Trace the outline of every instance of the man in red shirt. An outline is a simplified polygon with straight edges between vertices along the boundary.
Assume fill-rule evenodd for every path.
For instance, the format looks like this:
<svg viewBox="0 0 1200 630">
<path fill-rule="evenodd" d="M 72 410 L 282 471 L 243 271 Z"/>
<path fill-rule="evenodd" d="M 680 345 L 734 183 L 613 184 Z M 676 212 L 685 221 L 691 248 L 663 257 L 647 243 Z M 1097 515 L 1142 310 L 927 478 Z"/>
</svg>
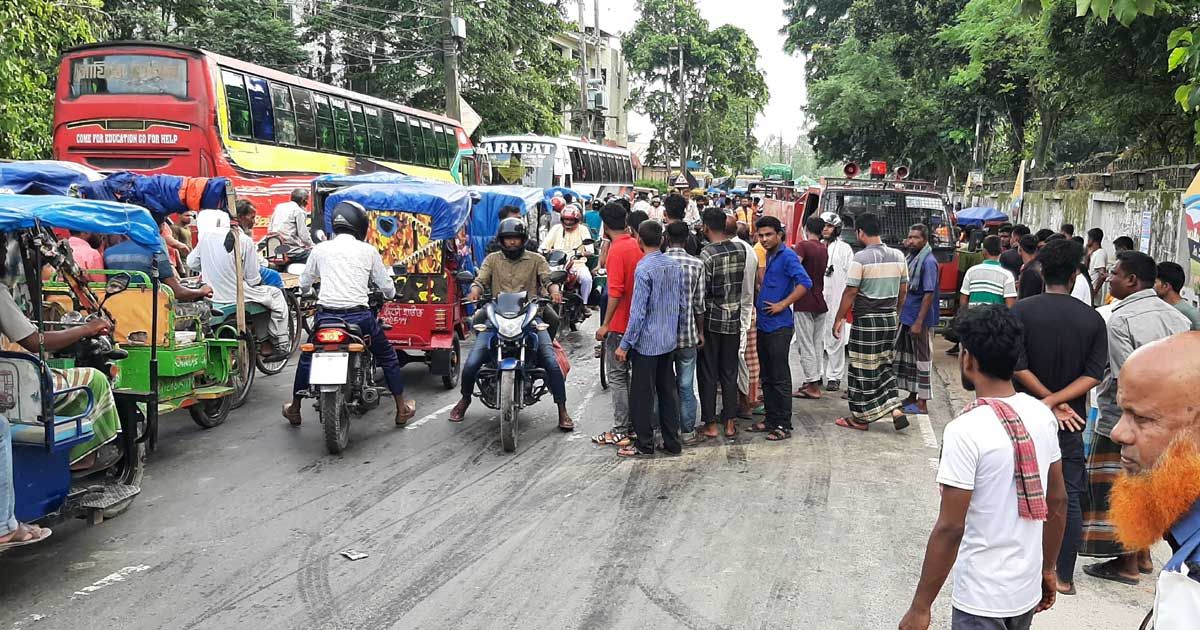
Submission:
<svg viewBox="0 0 1200 630">
<path fill-rule="evenodd" d="M 794 393 L 795 398 L 817 399 L 821 397 L 823 347 L 828 310 L 823 293 L 824 280 L 828 267 L 828 248 L 820 239 L 826 223 L 815 212 L 806 223 L 806 238 L 797 243 L 794 248 L 812 282 L 812 288 L 793 305 L 797 346 L 800 359 L 800 388 Z"/>
<path fill-rule="evenodd" d="M 603 341 L 609 389 L 612 395 L 614 419 L 612 429 L 593 437 L 594 442 L 604 444 L 616 444 L 623 447 L 631 443 L 627 437 L 630 430 L 629 413 L 629 363 L 617 360 L 615 353 L 619 347 L 629 322 L 631 299 L 634 282 L 634 272 L 643 255 L 642 249 L 628 231 L 626 222 L 628 213 L 622 205 L 610 202 L 600 212 L 605 236 L 611 241 L 606 261 L 608 296 L 606 316 L 602 325 L 596 332 L 596 340 Z"/>
</svg>

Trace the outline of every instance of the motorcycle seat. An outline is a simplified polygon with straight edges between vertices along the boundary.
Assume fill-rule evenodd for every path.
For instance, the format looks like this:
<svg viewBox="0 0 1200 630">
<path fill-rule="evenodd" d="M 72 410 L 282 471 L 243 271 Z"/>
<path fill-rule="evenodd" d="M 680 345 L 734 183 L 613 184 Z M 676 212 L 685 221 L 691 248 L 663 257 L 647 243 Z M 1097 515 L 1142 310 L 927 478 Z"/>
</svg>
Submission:
<svg viewBox="0 0 1200 630">
<path fill-rule="evenodd" d="M 336 321 L 332 322 L 325 322 L 318 328 L 332 328 L 343 329 L 353 335 L 361 337 L 363 333 L 360 326 L 342 321 Z"/>
</svg>

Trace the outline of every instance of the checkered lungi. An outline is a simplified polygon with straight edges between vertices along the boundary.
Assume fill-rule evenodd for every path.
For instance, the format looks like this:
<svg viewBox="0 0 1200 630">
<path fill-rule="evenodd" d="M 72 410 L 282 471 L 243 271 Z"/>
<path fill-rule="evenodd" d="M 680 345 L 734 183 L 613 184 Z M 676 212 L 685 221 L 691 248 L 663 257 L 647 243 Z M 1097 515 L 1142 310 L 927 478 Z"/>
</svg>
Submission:
<svg viewBox="0 0 1200 630">
<path fill-rule="evenodd" d="M 900 404 L 896 394 L 896 379 L 892 364 L 898 323 L 897 312 L 855 315 L 847 346 L 849 363 L 848 374 L 848 386 L 849 406 L 853 419 L 860 423 L 869 423 L 889 417 Z"/>
<path fill-rule="evenodd" d="M 749 320 L 749 326 L 742 338 L 744 342 L 741 348 L 742 354 L 739 363 L 738 386 L 740 392 L 752 403 L 757 402 L 759 397 L 760 366 L 757 348 L 756 312 L 752 310 Z"/>
<path fill-rule="evenodd" d="M 929 327 L 924 327 L 919 335 L 912 335 L 909 325 L 901 325 L 899 335 L 896 341 L 894 367 L 896 373 L 897 389 L 915 394 L 918 400 L 930 400 L 932 396 L 930 376 L 932 367 L 932 336 Z"/>
<path fill-rule="evenodd" d="M 1082 541 L 1079 551 L 1080 556 L 1107 558 L 1129 553 L 1116 539 L 1115 528 L 1108 519 L 1108 512 L 1110 504 L 1110 492 L 1114 481 L 1123 469 L 1121 463 L 1121 445 L 1098 433 L 1093 436 L 1092 450 L 1087 460 L 1088 490 L 1082 497 L 1083 524 Z"/>
</svg>

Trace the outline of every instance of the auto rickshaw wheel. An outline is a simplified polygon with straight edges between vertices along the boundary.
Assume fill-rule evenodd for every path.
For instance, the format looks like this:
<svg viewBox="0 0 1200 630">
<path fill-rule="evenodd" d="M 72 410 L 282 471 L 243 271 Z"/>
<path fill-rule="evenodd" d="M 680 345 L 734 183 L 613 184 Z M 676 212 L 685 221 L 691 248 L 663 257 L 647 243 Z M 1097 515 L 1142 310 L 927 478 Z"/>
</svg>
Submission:
<svg viewBox="0 0 1200 630">
<path fill-rule="evenodd" d="M 125 485 L 140 486 L 144 476 L 144 466 L 146 447 L 144 442 L 137 442 L 132 459 L 127 453 L 125 457 L 126 461 L 121 462 L 119 471 L 111 471 L 118 482 Z M 121 515 L 129 509 L 136 497 L 136 495 L 108 508 L 103 511 L 103 518 L 107 520 Z"/>
<path fill-rule="evenodd" d="M 188 407 L 189 413 L 196 424 L 206 429 L 212 428 L 224 423 L 227 418 L 232 407 L 233 400 L 236 396 L 235 392 L 217 399 L 202 401 Z"/>
<path fill-rule="evenodd" d="M 450 353 L 449 368 L 447 374 L 442 376 L 443 387 L 448 390 L 452 390 L 459 386 L 460 380 L 460 374 L 461 352 L 459 343 L 456 339 L 453 343 Z"/>
<path fill-rule="evenodd" d="M 301 306 L 298 298 L 295 293 L 289 292 L 284 292 L 289 309 L 289 339 L 291 354 L 293 356 L 298 353 L 302 334 L 307 334 L 307 325 L 306 318 L 301 310 Z"/>
<path fill-rule="evenodd" d="M 256 369 L 257 345 L 253 335 L 249 335 L 238 344 L 238 351 L 231 354 L 231 361 L 230 384 L 234 389 L 231 409 L 236 409 L 244 404 L 254 380 Z"/>
</svg>

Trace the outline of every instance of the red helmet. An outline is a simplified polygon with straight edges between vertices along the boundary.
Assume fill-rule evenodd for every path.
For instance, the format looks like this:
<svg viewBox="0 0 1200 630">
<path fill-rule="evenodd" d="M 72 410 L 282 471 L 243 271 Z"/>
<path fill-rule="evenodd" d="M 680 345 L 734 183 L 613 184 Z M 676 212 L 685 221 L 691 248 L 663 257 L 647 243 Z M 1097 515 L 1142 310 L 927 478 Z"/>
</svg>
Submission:
<svg viewBox="0 0 1200 630">
<path fill-rule="evenodd" d="M 564 224 L 571 221 L 578 223 L 582 220 L 582 214 L 578 206 L 574 204 L 569 204 L 561 211 L 561 219 Z"/>
<path fill-rule="evenodd" d="M 565 200 L 561 197 L 554 197 L 551 201 L 551 205 L 554 211 L 561 212 L 566 204 Z"/>
</svg>

